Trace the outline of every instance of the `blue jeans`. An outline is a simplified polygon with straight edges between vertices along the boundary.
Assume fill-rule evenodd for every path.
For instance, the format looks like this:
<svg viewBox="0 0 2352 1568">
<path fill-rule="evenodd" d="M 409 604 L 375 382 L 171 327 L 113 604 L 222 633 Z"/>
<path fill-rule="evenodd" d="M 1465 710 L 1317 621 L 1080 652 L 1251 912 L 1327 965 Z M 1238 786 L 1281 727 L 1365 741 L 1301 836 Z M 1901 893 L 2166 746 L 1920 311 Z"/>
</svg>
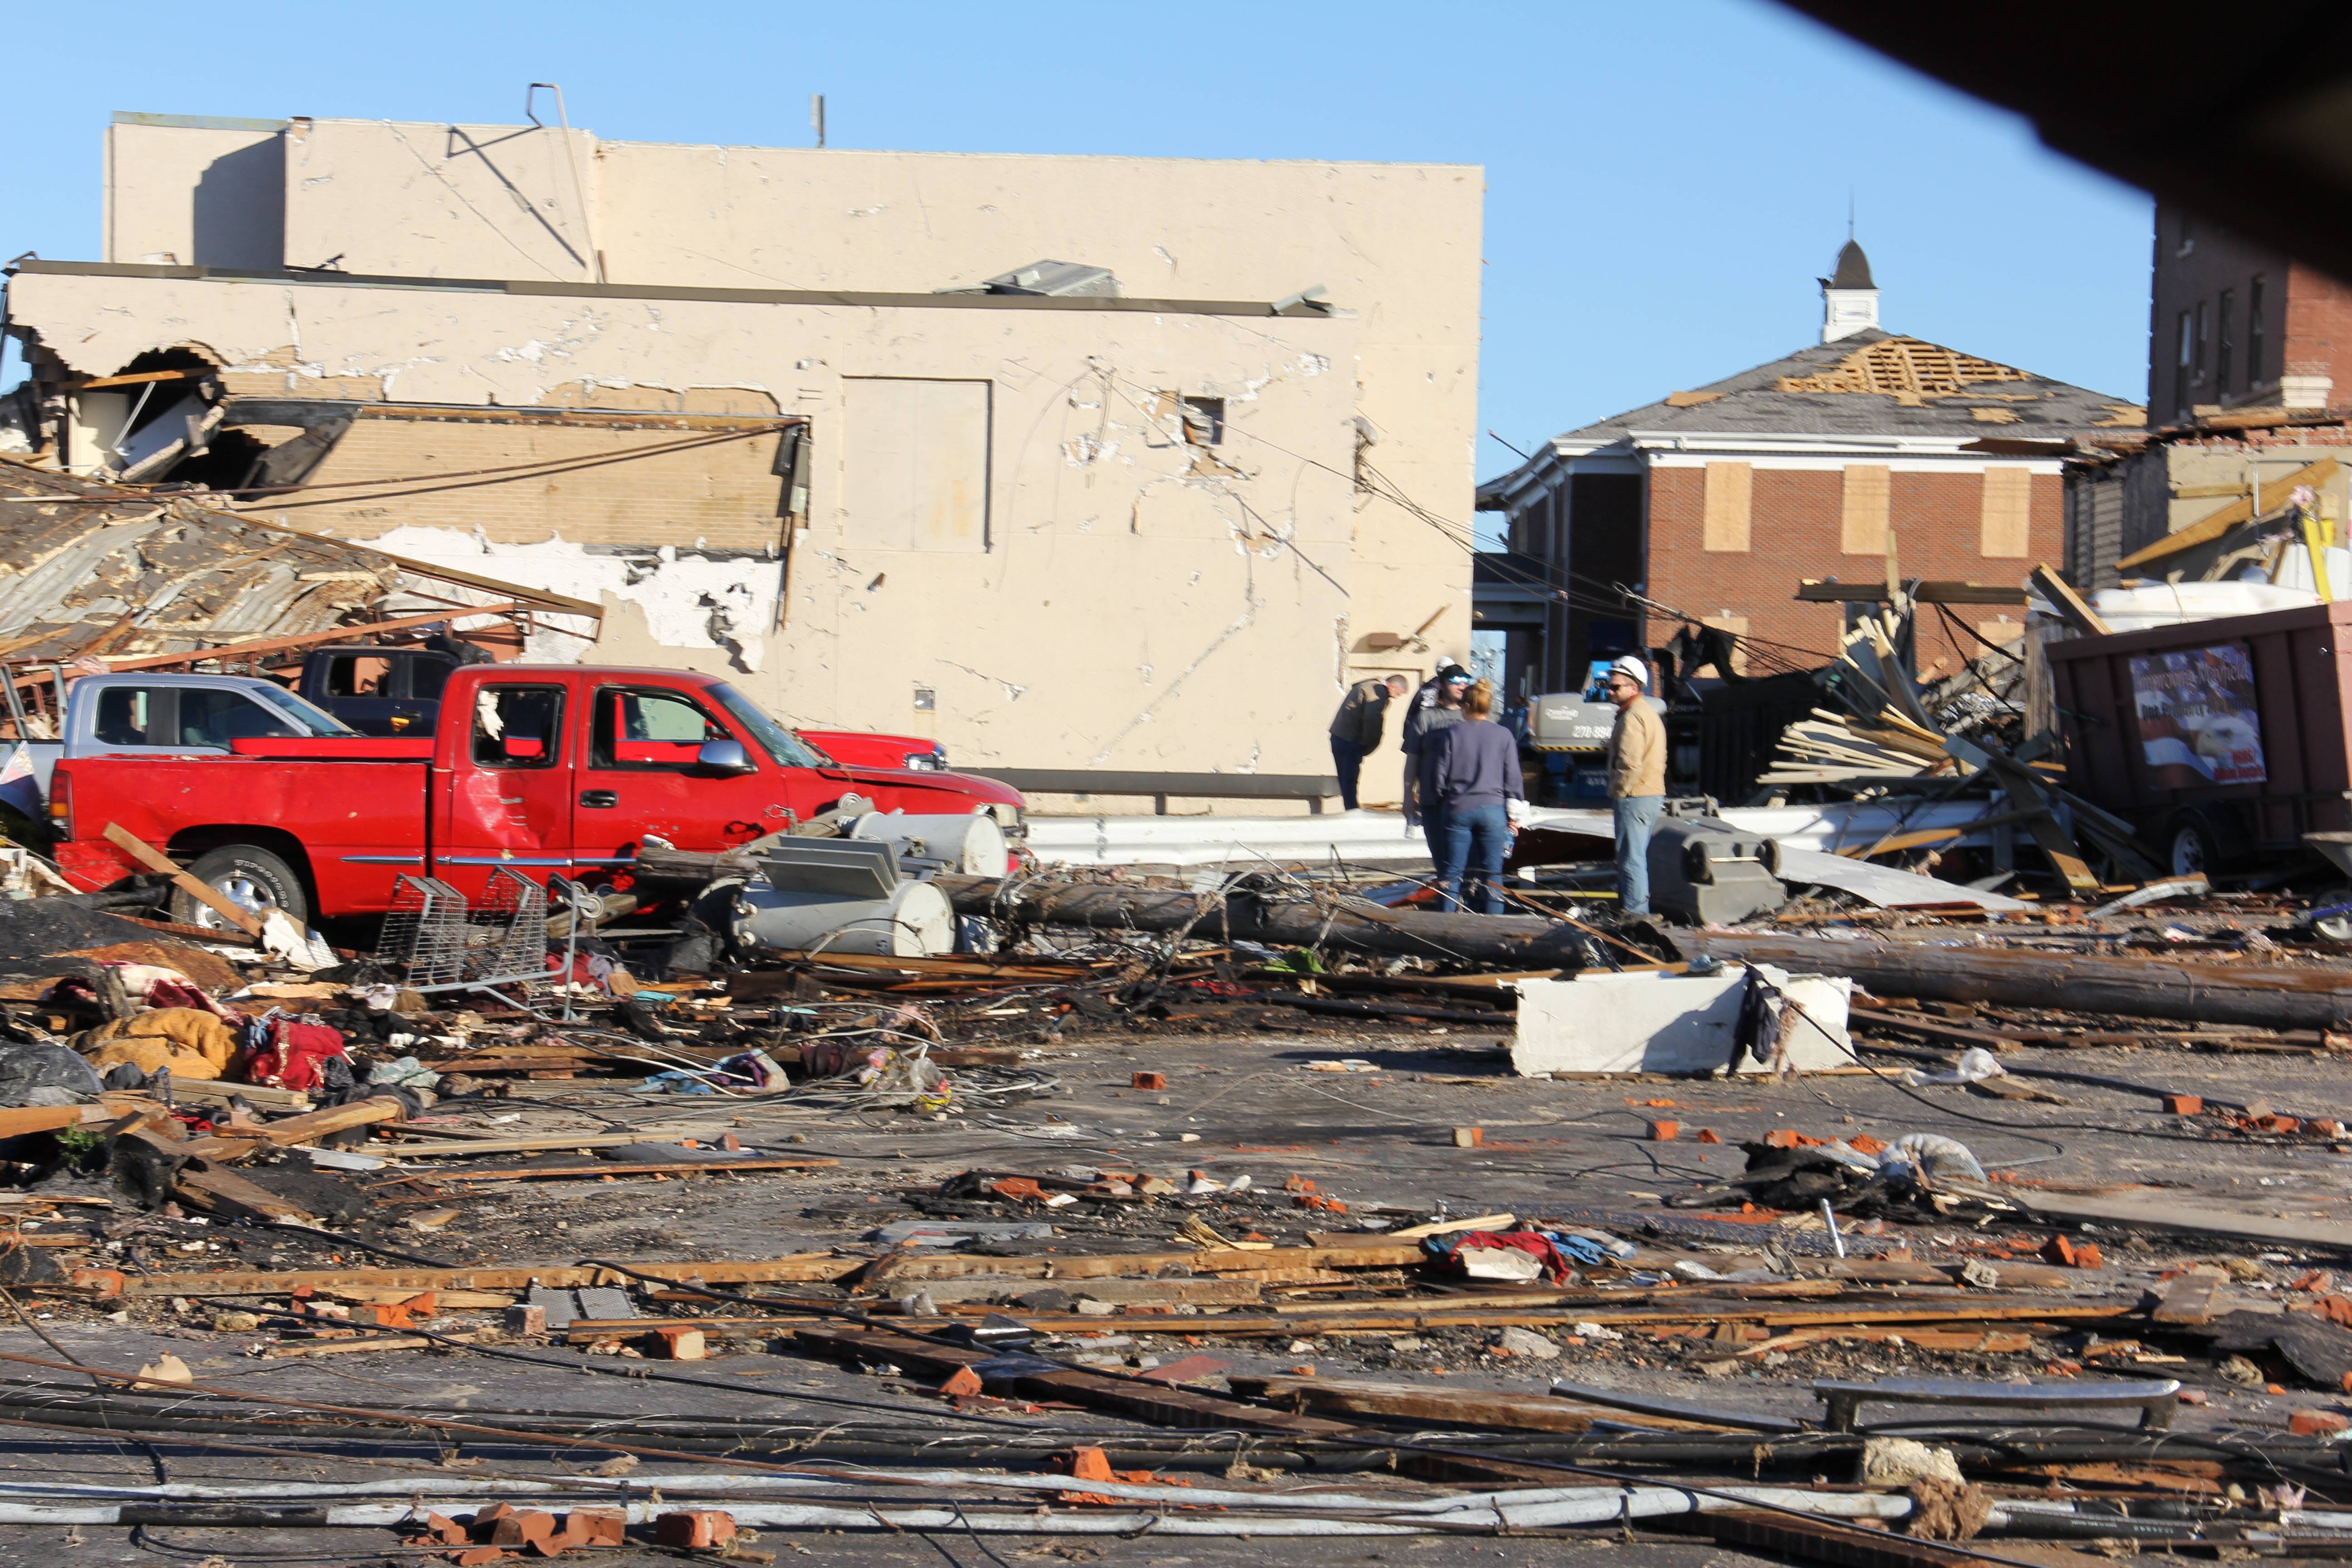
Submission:
<svg viewBox="0 0 2352 1568">
<path fill-rule="evenodd" d="M 1330 745 L 1344 810 L 1358 810 L 1360 779 L 1365 751 L 1358 742 L 1332 734 Z"/>
<path fill-rule="evenodd" d="M 1648 857 L 1654 829 L 1662 813 L 1664 795 L 1613 798 L 1612 802 L 1615 841 L 1615 857 L 1621 914 L 1642 915 L 1650 913 Z"/>
<path fill-rule="evenodd" d="M 1442 908 L 1446 913 L 1465 910 L 1465 879 L 1477 884 L 1477 913 L 1500 914 L 1504 909 L 1499 882 L 1511 838 L 1507 807 L 1498 805 L 1447 807 L 1443 814 L 1443 841 L 1437 858 Z"/>
</svg>

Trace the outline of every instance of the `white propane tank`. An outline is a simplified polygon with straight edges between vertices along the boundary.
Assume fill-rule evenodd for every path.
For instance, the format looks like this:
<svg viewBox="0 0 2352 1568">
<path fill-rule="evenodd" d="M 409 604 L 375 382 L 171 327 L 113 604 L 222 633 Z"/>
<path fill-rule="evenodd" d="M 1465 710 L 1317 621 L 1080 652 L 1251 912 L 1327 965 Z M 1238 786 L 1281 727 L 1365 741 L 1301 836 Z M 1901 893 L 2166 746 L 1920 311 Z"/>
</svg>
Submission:
<svg viewBox="0 0 2352 1568">
<path fill-rule="evenodd" d="M 899 957 L 934 956 L 953 951 L 957 921 L 946 895 L 928 881 L 901 882 L 887 899 L 845 898 L 830 893 L 778 890 L 762 880 L 751 880 L 739 890 L 735 906 L 734 936 L 739 943 L 783 952 L 825 952 Z"/>
<path fill-rule="evenodd" d="M 866 814 L 856 820 L 847 837 L 856 839 L 891 842 L 896 854 L 945 861 L 949 869 L 971 876 L 1003 877 L 1010 871 L 1010 858 L 1003 832 L 992 816 L 984 813 L 913 816 L 897 812 Z"/>
</svg>

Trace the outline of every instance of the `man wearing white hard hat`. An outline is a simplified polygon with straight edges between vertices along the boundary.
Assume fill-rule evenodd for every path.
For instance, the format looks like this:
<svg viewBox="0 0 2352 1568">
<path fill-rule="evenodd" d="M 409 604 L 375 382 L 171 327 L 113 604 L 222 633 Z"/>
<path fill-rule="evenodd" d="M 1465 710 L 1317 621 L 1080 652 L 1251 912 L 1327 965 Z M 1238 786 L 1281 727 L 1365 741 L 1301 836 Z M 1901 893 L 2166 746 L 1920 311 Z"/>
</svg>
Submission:
<svg viewBox="0 0 2352 1568">
<path fill-rule="evenodd" d="M 1605 696 L 1619 708 L 1607 751 L 1608 788 L 1614 821 L 1617 879 L 1621 913 L 1641 916 L 1649 912 L 1648 851 L 1652 835 L 1664 805 L 1667 746 L 1663 722 L 1646 698 L 1650 671 L 1643 659 L 1627 655 L 1612 662 L 1606 680 Z"/>
</svg>

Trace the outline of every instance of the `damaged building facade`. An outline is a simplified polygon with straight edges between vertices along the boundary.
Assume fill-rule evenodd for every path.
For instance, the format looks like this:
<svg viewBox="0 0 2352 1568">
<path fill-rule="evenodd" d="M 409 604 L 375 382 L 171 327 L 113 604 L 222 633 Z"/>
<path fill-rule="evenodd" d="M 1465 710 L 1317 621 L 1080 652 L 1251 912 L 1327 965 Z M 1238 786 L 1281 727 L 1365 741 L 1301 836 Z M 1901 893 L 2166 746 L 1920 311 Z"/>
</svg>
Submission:
<svg viewBox="0 0 2352 1568">
<path fill-rule="evenodd" d="M 1822 663 L 1834 655 L 1846 626 L 1838 603 L 1796 598 L 1803 579 L 1883 585 L 1893 576 L 2018 586 L 2036 562 L 2058 559 L 2066 530 L 2062 462 L 2078 438 L 2138 431 L 2145 415 L 2137 405 L 1880 328 L 1878 290 L 1861 247 L 1849 240 L 1822 288 L 1822 340 L 1782 358 L 1554 437 L 1524 465 L 1481 486 L 1479 506 L 1507 515 L 1511 553 L 1490 558 L 1478 590 L 1479 626 L 1509 632 L 1507 665 L 1521 690 L 1560 691 L 1580 687 L 1588 660 L 1667 644 L 1681 626 L 1715 627 L 1736 638 L 1738 674 L 1760 647 L 1759 666 Z M 2020 611 L 1990 610 L 1956 629 L 1941 623 L 1921 627 L 1920 666 L 1948 672 L 2024 632 Z"/>
<path fill-rule="evenodd" d="M 926 154 L 619 143 L 555 128 L 121 116 L 109 130 L 104 258 L 21 263 L 9 279 L 7 321 L 34 371 L 11 416 L 24 451 L 79 476 L 204 485 L 266 520 L 604 605 L 602 629 L 551 628 L 530 654 L 723 671 L 793 721 L 930 735 L 958 765 L 1154 777 L 1158 794 L 1311 791 L 1328 767 L 1322 731 L 1348 683 L 1467 653 L 1481 175 L 1474 167 Z"/>
</svg>

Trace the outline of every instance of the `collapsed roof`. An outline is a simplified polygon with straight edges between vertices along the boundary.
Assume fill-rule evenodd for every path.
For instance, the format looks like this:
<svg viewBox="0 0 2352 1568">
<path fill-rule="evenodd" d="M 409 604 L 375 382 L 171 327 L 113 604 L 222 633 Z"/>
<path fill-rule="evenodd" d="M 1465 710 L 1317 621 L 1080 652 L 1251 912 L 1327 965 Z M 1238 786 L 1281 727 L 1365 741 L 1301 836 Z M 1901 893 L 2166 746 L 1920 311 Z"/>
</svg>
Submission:
<svg viewBox="0 0 2352 1568">
<path fill-rule="evenodd" d="M 385 626 L 384 615 L 445 607 L 441 619 L 515 611 L 594 617 L 600 605 L 435 567 L 349 542 L 309 534 L 205 506 L 195 494 L 149 491 L 73 478 L 0 457 L 0 658 L 58 662 L 102 658 L 167 662 L 277 639 L 323 640 Z"/>
</svg>

